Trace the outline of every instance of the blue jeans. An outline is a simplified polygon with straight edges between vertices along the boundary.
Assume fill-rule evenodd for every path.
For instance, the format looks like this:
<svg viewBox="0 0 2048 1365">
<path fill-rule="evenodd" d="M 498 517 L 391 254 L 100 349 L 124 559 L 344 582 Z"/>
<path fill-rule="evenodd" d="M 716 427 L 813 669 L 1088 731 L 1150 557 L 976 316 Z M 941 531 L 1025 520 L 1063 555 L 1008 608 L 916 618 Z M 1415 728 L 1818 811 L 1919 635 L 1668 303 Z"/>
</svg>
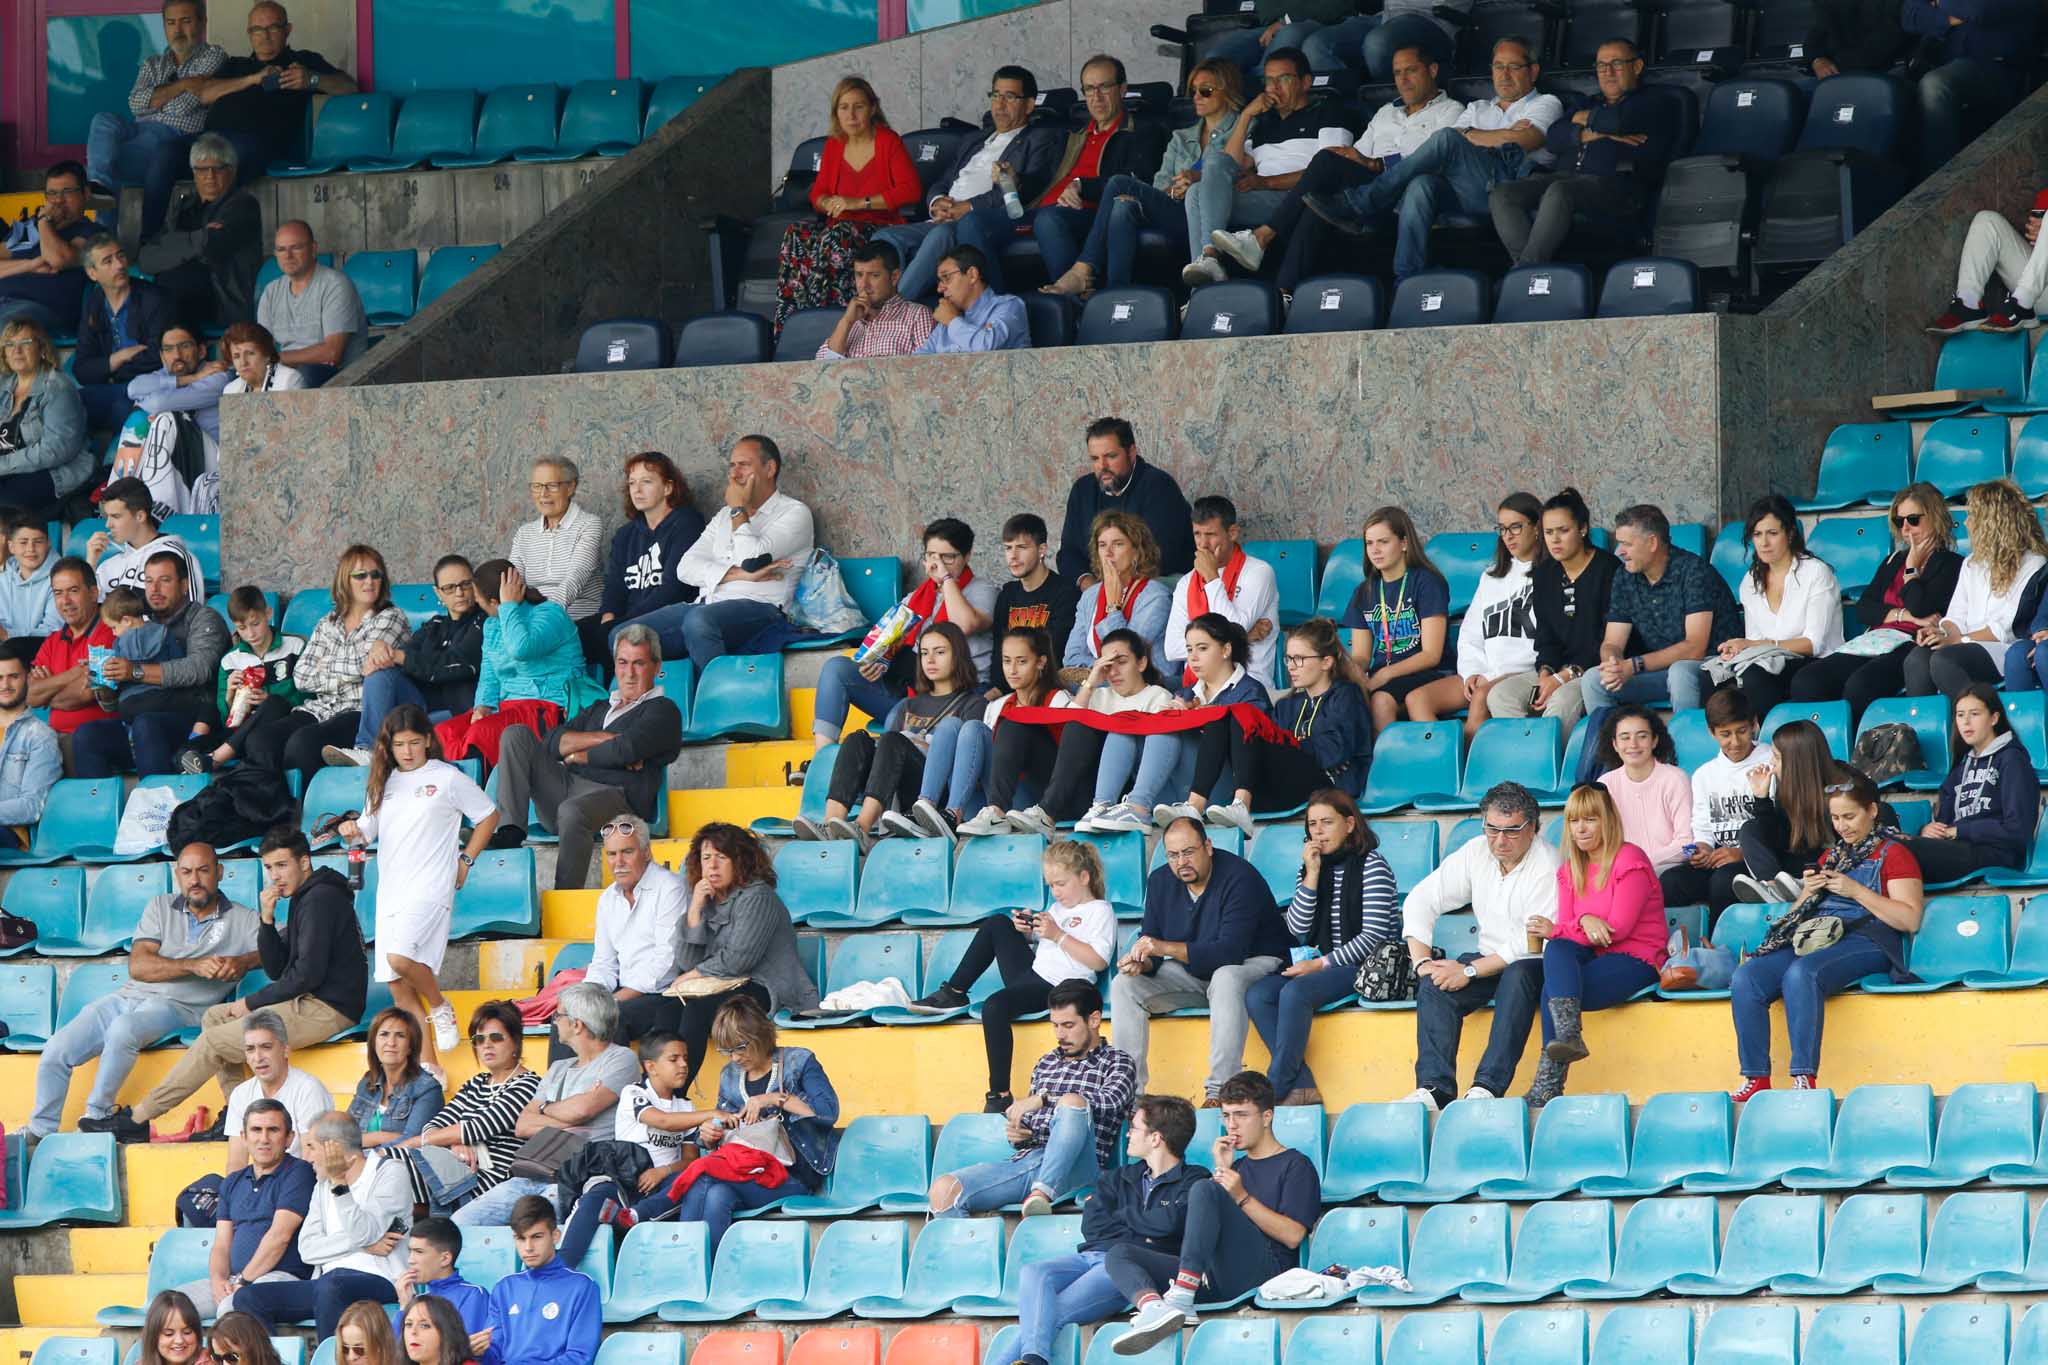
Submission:
<svg viewBox="0 0 2048 1365">
<path fill-rule="evenodd" d="M 1628 677 L 1618 688 L 1610 690 L 1603 685 L 1597 668 L 1590 669 L 1580 681 L 1586 712 L 1593 713 L 1629 702 L 1647 704 L 1668 701 L 1672 710 L 1697 709 L 1702 705 L 1703 666 L 1700 660 L 1679 660 L 1664 670 L 1656 670 Z"/>
<path fill-rule="evenodd" d="M 1110 734 L 1106 737 L 1098 767 L 1094 801 L 1114 803 L 1123 799 L 1148 809 L 1164 800 L 1183 802 L 1191 792 L 1198 742 L 1197 732 L 1143 736 Z M 1235 788 L 1234 774 L 1227 762 L 1214 790 L 1203 795 L 1228 801 Z"/>
<path fill-rule="evenodd" d="M 144 1002 L 117 994 L 101 998 L 53 1035 L 38 1058 L 34 1106 L 25 1131 L 38 1138 L 57 1131 L 72 1072 L 97 1055 L 100 1061 L 84 1112 L 90 1117 L 103 1118 L 113 1111 L 120 1088 L 133 1067 L 138 1052 L 193 1021 L 172 1004 L 159 1001 Z"/>
<path fill-rule="evenodd" d="M 1140 230 L 1149 226 L 1178 241 L 1181 251 L 1186 252 L 1187 215 L 1183 203 L 1135 176 L 1118 175 L 1109 180 L 1078 259 L 1093 268 L 1098 287 L 1118 287 L 1132 282 Z"/>
<path fill-rule="evenodd" d="M 110 382 L 79 385 L 80 398 L 86 414 L 88 432 L 118 431 L 135 405 L 128 399 L 126 383 Z"/>
<path fill-rule="evenodd" d="M 520 1198 L 531 1194 L 553 1199 L 555 1186 L 547 1182 L 523 1177 L 512 1176 L 485 1191 L 452 1214 L 453 1221 L 462 1226 L 499 1226 L 508 1225 L 514 1207 Z"/>
<path fill-rule="evenodd" d="M 903 272 L 898 284 L 898 293 L 914 300 L 920 300 L 936 294 L 936 277 L 940 260 L 955 244 L 952 224 L 926 221 L 883 227 L 874 234 L 876 240 L 886 241 L 897 250 L 901 259 Z"/>
<path fill-rule="evenodd" d="M 2003 667 L 2003 691 L 2014 692 L 2048 689 L 2048 649 L 2040 649 L 2029 639 L 2021 638 L 2007 647 Z"/>
<path fill-rule="evenodd" d="M 1575 999 L 1584 1013 L 1622 1004 L 1644 988 L 1658 984 L 1658 972 L 1641 960 L 1622 952 L 1602 951 L 1566 939 L 1552 938 L 1546 943 L 1542 961 L 1544 977 L 1542 1007 L 1538 1012 L 1542 1038 L 1546 1045 L 1554 1038 L 1554 1026 L 1549 1009 L 1550 1000 L 1561 998 Z"/>
<path fill-rule="evenodd" d="M 1958 58 L 1935 68 L 1920 78 L 1917 91 L 1921 112 L 1921 166 L 1924 175 L 1938 169 L 2013 104 L 2019 91 L 2019 72 L 2015 67 L 1999 62 Z"/>
<path fill-rule="evenodd" d="M 1031 218 L 1033 234 L 1039 243 L 1042 260 L 1049 278 L 1057 280 L 1080 257 L 1082 240 L 1089 232 L 1098 210 L 1074 209 L 1054 205 L 1035 209 Z"/>
<path fill-rule="evenodd" d="M 1428 232 L 1448 201 L 1451 210 L 1484 218 L 1489 215 L 1488 197 L 1494 183 L 1520 177 L 1534 163 L 1526 162 L 1519 147 L 1500 150 L 1476 148 L 1459 130 L 1446 128 L 1431 134 L 1417 151 L 1406 156 L 1364 186 L 1346 192 L 1345 199 L 1363 216 L 1378 217 L 1398 208 L 1396 249 L 1393 263 L 1397 280 L 1428 269 Z"/>
<path fill-rule="evenodd" d="M 973 246 L 982 251 L 987 261 L 987 285 L 997 292 L 1007 292 L 1003 276 L 1002 249 L 1016 239 L 1019 222 L 1010 218 L 999 201 L 996 205 L 979 205 L 967 215 L 950 225 L 954 233 L 955 244 Z M 1025 210 L 1028 217 L 1033 211 L 1027 203 Z M 934 262 L 934 281 L 936 277 L 936 262 Z"/>
<path fill-rule="evenodd" d="M 1199 258 L 1210 244 L 1212 232 L 1219 229 L 1253 227 L 1268 223 L 1286 197 L 1286 192 L 1273 190 L 1254 190 L 1239 194 L 1229 165 L 1208 171 L 1190 188 L 1183 201 L 1190 259 Z"/>
<path fill-rule="evenodd" d="M 139 776 L 177 772 L 175 755 L 188 738 L 194 721 L 205 717 L 204 711 L 196 709 L 141 712 L 127 719 L 89 723 L 73 733 L 73 777 L 108 777 L 132 767 Z"/>
<path fill-rule="evenodd" d="M 1019 1286 L 1019 1323 L 1017 1356 L 1050 1360 L 1053 1341 L 1065 1326 L 1102 1321 L 1128 1304 L 1105 1268 L 1105 1251 L 1081 1251 L 1025 1266 Z"/>
<path fill-rule="evenodd" d="M 942 721 L 931 734 L 919 797 L 968 818 L 979 812 L 985 802 L 984 785 L 994 741 L 989 727 L 976 720 L 953 717 Z"/>
<path fill-rule="evenodd" d="M 351 1269 L 329 1270 L 315 1280 L 285 1280 L 247 1284 L 234 1295 L 234 1308 L 257 1317 L 266 1330 L 274 1333 L 279 1326 L 311 1319 L 315 1324 L 317 1341 L 334 1335 L 341 1314 L 360 1299 L 388 1305 L 397 1303 L 396 1286 L 385 1277 Z"/>
<path fill-rule="evenodd" d="M 144 188 L 142 237 L 153 235 L 162 225 L 175 183 L 187 173 L 188 151 L 194 139 L 157 120 L 133 121 L 116 114 L 105 112 L 94 114 L 89 127 L 86 158 L 88 178 L 115 190 L 137 183 Z"/>
<path fill-rule="evenodd" d="M 1295 1089 L 1315 1087 L 1315 1079 L 1305 1061 L 1305 1050 L 1314 1014 L 1321 1007 L 1341 998 L 1352 991 L 1356 970 L 1343 967 L 1329 967 L 1297 977 L 1270 975 L 1253 982 L 1246 992 L 1246 1009 L 1271 1055 L 1266 1075 L 1280 1098 Z"/>
<path fill-rule="evenodd" d="M 707 1176 L 699 1176 L 685 1192 L 681 1200 L 672 1204 L 664 1191 L 650 1196 L 635 1207 L 636 1216 L 666 1219 L 671 1208 L 676 1222 L 703 1222 L 707 1229 L 708 1249 L 714 1253 L 738 1211 L 760 1208 L 793 1193 L 804 1192 L 801 1184 L 789 1183 L 778 1189 L 770 1189 L 752 1182 L 735 1182 Z"/>
<path fill-rule="evenodd" d="M 998 1209 L 1021 1201 L 1034 1187 L 1046 1190 L 1056 1201 L 1093 1182 L 1098 1172 L 1096 1146 L 1087 1108 L 1076 1106 L 1057 1106 L 1048 1126 L 1046 1143 L 1002 1161 L 983 1163 L 950 1173 L 962 1188 L 961 1197 L 936 1217 L 959 1217 Z"/>
<path fill-rule="evenodd" d="M 363 677 L 363 698 L 355 748 L 372 749 L 385 716 L 399 705 L 410 704 L 434 712 L 428 700 L 416 683 L 397 666 L 379 669 Z M 433 716 L 437 722 L 446 716 Z"/>
<path fill-rule="evenodd" d="M 1508 1093 L 1521 1058 L 1543 986 L 1541 963 L 1522 958 L 1492 977 L 1477 977 L 1455 992 L 1443 990 L 1425 978 L 1418 983 L 1416 1009 L 1418 1086 L 1432 1091 L 1440 1106 L 1460 1097 L 1456 1085 L 1457 1054 L 1463 1018 L 1492 1002 L 1494 1007 L 1488 1043 L 1473 1081 L 1498 1097 Z M 1464 954 L 1459 961 L 1472 962 L 1479 954 Z"/>
<path fill-rule="evenodd" d="M 862 676 L 850 655 L 840 655 L 827 660 L 821 672 L 816 691 L 813 732 L 829 742 L 839 739 L 851 707 L 856 706 L 877 721 L 883 720 L 904 695 L 903 690 L 886 681 L 870 681 Z"/>
<path fill-rule="evenodd" d="M 744 598 L 715 603 L 676 603 L 639 617 L 632 622 L 653 629 L 661 639 L 663 659 L 690 657 L 699 680 L 712 659 L 730 653 L 784 618 L 780 608 Z"/>
<path fill-rule="evenodd" d="M 1889 960 L 1872 939 L 1853 933 L 1827 948 L 1800 958 L 1789 947 L 1751 958 L 1738 967 L 1732 980 L 1730 1000 L 1737 1037 L 1739 1070 L 1746 1078 L 1771 1075 L 1769 1008 L 1772 1001 L 1783 998 L 1791 1053 L 1791 1075 L 1816 1076 L 1819 1068 L 1825 997 L 1848 989 L 1867 976 L 1888 970 Z"/>
</svg>

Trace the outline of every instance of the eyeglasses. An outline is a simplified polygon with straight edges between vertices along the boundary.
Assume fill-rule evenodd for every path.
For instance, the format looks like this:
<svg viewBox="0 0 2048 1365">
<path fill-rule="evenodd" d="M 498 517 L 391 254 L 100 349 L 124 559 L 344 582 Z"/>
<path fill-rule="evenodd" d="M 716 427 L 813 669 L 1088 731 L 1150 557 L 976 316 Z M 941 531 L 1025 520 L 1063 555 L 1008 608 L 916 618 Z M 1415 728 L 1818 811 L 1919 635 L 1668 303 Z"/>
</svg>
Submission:
<svg viewBox="0 0 2048 1365">
<path fill-rule="evenodd" d="M 936 276 L 936 282 L 943 286 L 962 276 L 963 272 L 956 269 L 949 271 L 941 271 Z"/>
<path fill-rule="evenodd" d="M 994 90 L 990 90 L 987 95 L 990 102 L 1013 103 L 1022 103 L 1029 102 L 1030 96 L 1020 93 Z"/>
<path fill-rule="evenodd" d="M 1198 845 L 1190 848 L 1178 851 L 1169 850 L 1165 852 L 1165 859 L 1169 862 L 1184 862 L 1193 860 L 1201 850 L 1202 846 Z"/>
<path fill-rule="evenodd" d="M 487 1043 L 502 1043 L 510 1041 L 509 1035 L 501 1031 L 471 1034 L 469 1040 L 473 1047 L 479 1047 Z"/>
<path fill-rule="evenodd" d="M 1894 525 L 1900 526 L 1919 527 L 1925 518 L 1925 513 L 1913 513 L 1911 514 L 1895 514 L 1892 518 Z"/>
<path fill-rule="evenodd" d="M 1531 524 L 1525 521 L 1519 521 L 1513 523 L 1497 524 L 1496 529 L 1497 534 L 1503 537 L 1521 534 L 1531 528 Z"/>
<path fill-rule="evenodd" d="M 573 481 L 537 481 L 529 483 L 529 490 L 534 493 L 551 492 L 573 486 Z"/>
<path fill-rule="evenodd" d="M 1284 656 L 1284 663 L 1289 667 L 1300 666 L 1306 666 L 1319 660 L 1322 656 L 1316 655 L 1302 655 L 1288 654 Z"/>
<path fill-rule="evenodd" d="M 1530 827 L 1530 822 L 1525 820 L 1515 825 L 1507 827 L 1494 826 L 1490 822 L 1484 823 L 1483 828 L 1485 836 L 1490 839 L 1503 839 L 1515 837 L 1527 831 Z"/>
<path fill-rule="evenodd" d="M 352 571 L 349 575 L 350 580 L 359 582 L 373 580 L 382 581 L 385 576 L 382 571 L 374 569 Z"/>
<path fill-rule="evenodd" d="M 224 1365 L 239 1365 L 243 1358 L 239 1352 L 216 1350 L 212 1353 L 214 1359 Z"/>
<path fill-rule="evenodd" d="M 38 343 L 32 339 L 23 338 L 0 344 L 0 350 L 25 352 L 35 350 Z"/>
<path fill-rule="evenodd" d="M 964 559 L 965 555 L 955 552 L 926 551 L 925 558 L 929 560 L 934 559 L 944 563 L 957 563 Z"/>
<path fill-rule="evenodd" d="M 1086 84 L 1081 87 L 1082 92 L 1085 97 L 1093 97 L 1123 88 L 1123 82 L 1109 82 L 1105 83 Z"/>
<path fill-rule="evenodd" d="M 338 1347 L 338 1355 L 347 1358 L 365 1358 L 368 1354 L 367 1344 L 348 1345 L 344 1344 Z"/>
<path fill-rule="evenodd" d="M 1501 62 L 1497 61 L 1492 63 L 1491 68 L 1493 72 L 1498 73 L 1512 72 L 1526 69 L 1532 64 L 1528 62 Z"/>
<path fill-rule="evenodd" d="M 453 595 L 458 593 L 472 591 L 474 586 L 473 579 L 466 579 L 455 583 L 447 584 L 435 584 L 436 591 L 445 595 Z"/>
<path fill-rule="evenodd" d="M 1642 59 L 1633 57 L 1632 58 L 1609 61 L 1597 61 L 1595 69 L 1598 74 L 1619 74 L 1639 64 Z"/>
<path fill-rule="evenodd" d="M 1195 97 L 1206 98 L 1212 97 L 1218 93 L 1218 87 L 1212 85 L 1190 86 L 1190 94 Z"/>
</svg>

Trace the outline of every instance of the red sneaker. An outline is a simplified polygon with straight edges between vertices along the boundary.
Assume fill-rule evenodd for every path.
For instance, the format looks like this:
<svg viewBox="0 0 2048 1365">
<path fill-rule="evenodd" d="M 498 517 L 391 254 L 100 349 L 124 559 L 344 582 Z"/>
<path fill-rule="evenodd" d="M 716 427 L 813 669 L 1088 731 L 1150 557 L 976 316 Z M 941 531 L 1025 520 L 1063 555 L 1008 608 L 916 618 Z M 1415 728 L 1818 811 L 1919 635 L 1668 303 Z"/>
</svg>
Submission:
<svg viewBox="0 0 2048 1365">
<path fill-rule="evenodd" d="M 1773 1088 L 1770 1076 L 1745 1077 L 1742 1086 L 1731 1095 L 1733 1103 L 1743 1103 L 1761 1092 Z"/>
<path fill-rule="evenodd" d="M 1816 1075 L 1796 1074 L 1792 1078 L 1793 1090 L 1810 1091 L 1818 1088 Z"/>
<path fill-rule="evenodd" d="M 2032 318 L 2032 310 L 2023 308 L 2009 298 L 1993 308 L 1980 325 L 1979 330 L 1996 333 L 2009 333 L 2021 330 Z"/>
<path fill-rule="evenodd" d="M 172 1132 L 157 1132 L 152 1130 L 148 1140 L 154 1144 L 190 1142 L 196 1135 L 205 1131 L 209 1125 L 209 1111 L 203 1106 L 197 1109 L 183 1127 Z"/>
<path fill-rule="evenodd" d="M 1974 308 L 1964 304 L 1959 298 L 1952 298 L 1944 312 L 1927 326 L 1926 331 L 1938 335 L 1951 335 L 1981 327 L 1986 320 L 1987 312 L 1981 307 Z"/>
</svg>

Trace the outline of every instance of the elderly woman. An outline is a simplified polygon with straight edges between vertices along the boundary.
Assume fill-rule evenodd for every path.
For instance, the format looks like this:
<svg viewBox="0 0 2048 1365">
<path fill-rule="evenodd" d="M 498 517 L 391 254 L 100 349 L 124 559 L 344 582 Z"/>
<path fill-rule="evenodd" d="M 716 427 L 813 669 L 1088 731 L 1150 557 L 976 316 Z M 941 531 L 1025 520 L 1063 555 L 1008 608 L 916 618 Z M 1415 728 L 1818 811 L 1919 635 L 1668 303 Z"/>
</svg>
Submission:
<svg viewBox="0 0 2048 1365">
<path fill-rule="evenodd" d="M 550 1129 L 563 1129 L 587 1139 L 611 1139 L 615 1132 L 615 1113 L 621 1094 L 639 1079 L 642 1070 L 634 1053 L 616 1042 L 620 1031 L 618 1003 L 602 986 L 580 981 L 561 991 L 552 1023 L 556 1035 L 573 1055 L 550 1065 L 535 1094 L 519 1114 L 513 1131 L 521 1139 L 532 1138 Z M 466 1226 L 495 1226 L 508 1224 L 514 1205 L 527 1194 L 554 1199 L 553 1182 L 511 1175 L 458 1210 L 453 1221 Z"/>
<path fill-rule="evenodd" d="M 86 418 L 80 391 L 74 380 L 59 368 L 56 351 L 43 327 L 28 318 L 17 318 L 0 328 L 0 357 L 8 383 L 0 404 L 0 504 L 22 508 L 43 517 L 54 516 L 61 501 L 87 481 L 96 463 L 86 441 Z"/>
<path fill-rule="evenodd" d="M 780 248 L 776 330 L 791 313 L 814 307 L 843 307 L 851 296 L 853 255 L 878 227 L 903 223 L 906 209 L 917 202 L 922 188 L 903 139 L 889 126 L 874 88 L 862 77 L 848 75 L 838 82 L 831 94 L 828 132 L 817 175 L 810 189 L 810 202 L 820 216 L 799 221 L 785 229 Z"/>
<path fill-rule="evenodd" d="M 516 529 L 507 557 L 539 595 L 563 608 L 572 621 L 580 622 L 599 613 L 603 601 L 603 519 L 574 502 L 581 474 L 578 465 L 566 457 L 552 456 L 535 461 L 530 472 L 529 491 L 539 516 Z"/>
<path fill-rule="evenodd" d="M 393 1144 L 393 1149 L 407 1154 L 417 1203 L 428 1204 L 435 1213 L 445 1213 L 470 1196 L 489 1190 L 508 1178 L 510 1161 L 521 1144 L 514 1127 L 540 1085 L 540 1077 L 521 1062 L 523 1022 L 517 1008 L 505 1000 L 491 1000 L 477 1007 L 468 1020 L 469 1039 L 479 1068 L 419 1129 Z"/>
<path fill-rule="evenodd" d="M 229 327 L 221 340 L 222 350 L 235 376 L 223 390 L 223 394 L 295 390 L 307 387 L 299 370 L 283 364 L 277 343 L 268 329 L 253 321 L 243 321 Z"/>
<path fill-rule="evenodd" d="M 425 1037 L 419 1019 L 409 1011 L 390 1006 L 378 1013 L 372 1021 L 366 1046 L 368 1068 L 356 1088 L 347 1111 L 361 1129 L 365 1149 L 389 1146 L 423 1132 L 429 1118 L 444 1107 L 443 1082 L 420 1065 Z"/>
<path fill-rule="evenodd" d="M 162 228 L 143 243 L 133 265 L 177 296 L 176 315 L 187 322 L 233 323 L 255 317 L 255 279 L 266 253 L 261 211 L 255 197 L 239 184 L 236 151 L 228 139 L 217 133 L 205 133 L 194 141 L 188 154 L 196 196 L 181 196 L 172 206 Z"/>
</svg>

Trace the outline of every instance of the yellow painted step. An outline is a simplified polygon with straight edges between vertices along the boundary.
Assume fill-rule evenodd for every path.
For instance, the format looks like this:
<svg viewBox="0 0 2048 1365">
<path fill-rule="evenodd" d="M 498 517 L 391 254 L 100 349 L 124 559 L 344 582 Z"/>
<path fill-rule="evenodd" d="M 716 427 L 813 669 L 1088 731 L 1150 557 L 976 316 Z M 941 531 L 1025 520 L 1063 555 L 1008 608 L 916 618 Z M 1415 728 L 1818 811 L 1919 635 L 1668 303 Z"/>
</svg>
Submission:
<svg viewBox="0 0 2048 1365">
<path fill-rule="evenodd" d="M 201 1175 L 222 1173 L 228 1147 L 221 1143 L 148 1144 L 124 1144 L 120 1150 L 124 1165 L 126 1200 L 125 1220 L 132 1225 L 174 1226 L 176 1219 L 175 1202 L 178 1194 Z M 141 1298 L 122 1300 L 114 1297 L 106 1302 L 141 1303 Z"/>
<path fill-rule="evenodd" d="M 701 825 L 716 821 L 730 822 L 744 827 L 757 818 L 771 817 L 785 820 L 795 817 L 802 793 L 799 788 L 777 785 L 714 790 L 704 789 L 669 792 L 671 837 L 660 844 L 685 843 Z"/>
<path fill-rule="evenodd" d="M 596 889 L 578 890 L 545 890 L 541 892 L 542 914 L 542 934 L 551 939 L 574 941 L 594 941 L 597 903 L 603 893 Z"/>
<path fill-rule="evenodd" d="M 816 688 L 797 688 L 790 691 L 791 735 L 800 741 L 811 737 L 815 715 Z M 855 706 L 850 709 L 845 730 L 864 727 L 874 719 Z"/>
<path fill-rule="evenodd" d="M 808 725 L 799 738 L 789 740 L 734 744 L 727 749 L 725 782 L 728 787 L 772 786 L 785 784 L 784 764 L 794 769 L 811 757 L 815 747 L 808 735 Z"/>
<path fill-rule="evenodd" d="M 119 1227 L 75 1228 L 69 1230 L 68 1236 L 73 1273 L 81 1274 L 145 1274 L 156 1242 L 169 1227 L 155 1224 Z"/>
<path fill-rule="evenodd" d="M 545 969 L 569 938 L 540 938 L 493 941 L 479 945 L 479 988 L 487 994 L 515 999 L 534 994 L 544 982 Z"/>
<path fill-rule="evenodd" d="M 36 1348 L 44 1341 L 55 1337 L 70 1336 L 94 1337 L 101 1334 L 101 1330 L 95 1325 L 67 1327 L 17 1327 L 0 1329 L 0 1365 L 24 1365 L 31 1359 Z"/>
<path fill-rule="evenodd" d="M 93 1323 L 100 1308 L 120 1304 L 140 1304 L 146 1301 L 147 1275 L 70 1275 L 17 1275 L 14 1282 L 17 1304 L 25 1326 L 55 1327 Z M 98 1336 L 97 1328 L 76 1328 L 76 1335 Z"/>
</svg>

